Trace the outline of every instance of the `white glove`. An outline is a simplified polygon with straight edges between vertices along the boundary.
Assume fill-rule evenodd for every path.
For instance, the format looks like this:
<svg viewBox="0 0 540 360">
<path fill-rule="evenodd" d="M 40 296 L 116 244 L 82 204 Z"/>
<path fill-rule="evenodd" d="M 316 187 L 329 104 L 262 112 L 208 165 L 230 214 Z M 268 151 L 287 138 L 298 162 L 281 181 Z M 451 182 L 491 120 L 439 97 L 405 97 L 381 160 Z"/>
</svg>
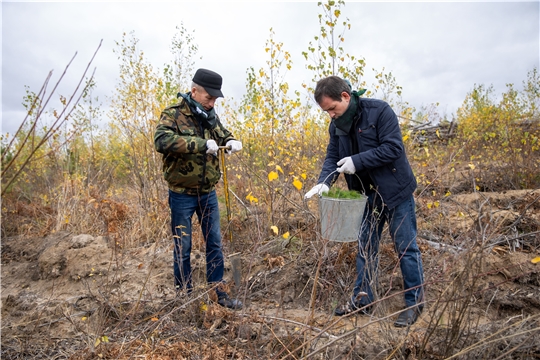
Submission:
<svg viewBox="0 0 540 360">
<path fill-rule="evenodd" d="M 346 157 L 342 159 L 336 165 L 341 166 L 336 169 L 340 173 L 351 174 L 355 174 L 356 170 L 355 166 L 351 157 Z"/>
<path fill-rule="evenodd" d="M 216 155 L 219 149 L 217 144 L 215 140 L 209 139 L 206 143 L 207 150 L 206 153 L 209 154 Z"/>
<path fill-rule="evenodd" d="M 229 140 L 226 144 L 227 147 L 230 147 L 230 150 L 227 151 L 230 153 L 234 153 L 239 151 L 242 150 L 242 144 L 240 141 L 234 140 Z"/>
<path fill-rule="evenodd" d="M 322 183 L 315 186 L 309 191 L 305 194 L 304 198 L 307 199 L 311 198 L 314 194 L 318 194 L 320 195 L 325 192 L 329 192 L 329 188 L 326 184 Z"/>
</svg>

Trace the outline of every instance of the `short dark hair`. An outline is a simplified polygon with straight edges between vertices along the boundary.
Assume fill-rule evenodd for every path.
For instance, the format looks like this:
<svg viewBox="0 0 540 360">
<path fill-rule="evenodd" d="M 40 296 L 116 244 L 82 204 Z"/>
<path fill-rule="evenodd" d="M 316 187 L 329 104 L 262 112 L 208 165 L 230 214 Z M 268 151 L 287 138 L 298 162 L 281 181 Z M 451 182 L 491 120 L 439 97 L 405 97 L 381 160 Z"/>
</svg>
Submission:
<svg viewBox="0 0 540 360">
<path fill-rule="evenodd" d="M 320 80 L 317 82 L 314 94 L 315 100 L 319 105 L 322 100 L 323 96 L 329 97 L 333 100 L 337 101 L 341 101 L 341 93 L 345 92 L 350 95 L 351 91 L 350 87 L 346 81 L 341 78 L 337 76 L 330 76 Z"/>
</svg>

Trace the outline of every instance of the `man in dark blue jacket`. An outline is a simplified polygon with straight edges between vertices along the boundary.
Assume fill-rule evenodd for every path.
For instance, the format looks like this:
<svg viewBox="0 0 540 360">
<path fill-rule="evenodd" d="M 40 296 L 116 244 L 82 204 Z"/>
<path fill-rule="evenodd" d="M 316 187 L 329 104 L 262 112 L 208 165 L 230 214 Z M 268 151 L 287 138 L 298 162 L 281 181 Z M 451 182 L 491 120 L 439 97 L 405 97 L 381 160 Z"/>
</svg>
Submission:
<svg viewBox="0 0 540 360">
<path fill-rule="evenodd" d="M 416 180 L 406 156 L 397 116 L 388 104 L 380 100 L 360 98 L 361 92 L 352 91 L 348 82 L 336 76 L 331 76 L 318 81 L 315 91 L 315 99 L 323 111 L 327 112 L 332 118 L 329 128 L 330 137 L 326 156 L 318 182 L 304 197 L 308 198 L 327 191 L 343 172 L 349 189 L 363 192 L 368 196 L 367 207 L 364 213 L 362 229 L 359 238 L 359 247 L 356 259 L 357 277 L 351 299 L 345 304 L 335 309 L 335 315 L 341 316 L 359 310 L 364 313 L 371 313 L 376 287 L 379 242 L 384 225 L 388 222 L 390 235 L 394 242 L 400 263 L 405 291 L 404 295 L 406 307 L 400 314 L 394 325 L 400 327 L 408 326 L 416 322 L 423 308 L 423 269 L 420 251 L 416 242 L 417 227 L 413 193 L 417 185 Z"/>
</svg>

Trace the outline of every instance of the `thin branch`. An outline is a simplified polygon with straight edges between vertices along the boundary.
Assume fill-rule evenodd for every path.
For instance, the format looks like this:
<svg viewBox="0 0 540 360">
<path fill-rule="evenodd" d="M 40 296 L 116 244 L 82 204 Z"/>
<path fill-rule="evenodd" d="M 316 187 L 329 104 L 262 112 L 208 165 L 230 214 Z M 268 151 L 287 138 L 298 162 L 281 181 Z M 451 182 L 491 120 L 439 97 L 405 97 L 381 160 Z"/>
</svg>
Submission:
<svg viewBox="0 0 540 360">
<path fill-rule="evenodd" d="M 17 171 L 3 187 L 1 194 L 3 196 L 9 187 L 21 173 L 25 168 L 38 150 L 58 129 L 65 122 L 66 122 L 80 100 L 84 91 L 80 93 L 70 108 L 69 107 L 75 96 L 84 79 L 86 74 L 98 51 L 101 46 L 102 40 L 99 45 L 88 64 L 79 81 L 68 102 L 56 120 L 46 132 L 40 142 L 35 146 Z M 35 128 L 38 120 L 41 116 L 43 109 L 37 115 L 36 119 L 32 127 L 32 131 L 29 131 L 24 141 L 20 146 L 16 155 L 12 159 L 8 165 L 7 168 L 2 170 L 2 175 L 15 161 L 24 147 L 28 138 Z M 76 55 L 76 53 L 66 67 L 60 78 L 55 85 L 51 94 L 43 104 L 44 106 L 47 105 L 63 78 Z M 95 68 L 94 70 L 90 79 L 92 79 L 95 73 Z M 88 81 L 85 88 L 88 87 L 89 82 Z M 69 111 L 65 112 L 69 108 Z"/>
</svg>

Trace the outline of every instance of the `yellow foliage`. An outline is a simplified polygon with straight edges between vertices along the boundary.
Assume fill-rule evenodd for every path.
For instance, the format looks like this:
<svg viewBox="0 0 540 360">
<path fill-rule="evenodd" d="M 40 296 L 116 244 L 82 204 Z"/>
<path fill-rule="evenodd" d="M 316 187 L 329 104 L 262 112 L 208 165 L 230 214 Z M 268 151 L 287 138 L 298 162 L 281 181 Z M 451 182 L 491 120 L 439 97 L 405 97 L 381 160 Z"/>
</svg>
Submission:
<svg viewBox="0 0 540 360">
<path fill-rule="evenodd" d="M 249 203 L 258 203 L 258 199 L 256 197 L 252 196 L 251 191 L 246 197 L 247 200 L 251 202 Z"/>
<path fill-rule="evenodd" d="M 293 185 L 297 190 L 301 190 L 303 186 L 302 182 L 300 181 L 301 180 L 295 179 L 294 178 Z"/>
</svg>

